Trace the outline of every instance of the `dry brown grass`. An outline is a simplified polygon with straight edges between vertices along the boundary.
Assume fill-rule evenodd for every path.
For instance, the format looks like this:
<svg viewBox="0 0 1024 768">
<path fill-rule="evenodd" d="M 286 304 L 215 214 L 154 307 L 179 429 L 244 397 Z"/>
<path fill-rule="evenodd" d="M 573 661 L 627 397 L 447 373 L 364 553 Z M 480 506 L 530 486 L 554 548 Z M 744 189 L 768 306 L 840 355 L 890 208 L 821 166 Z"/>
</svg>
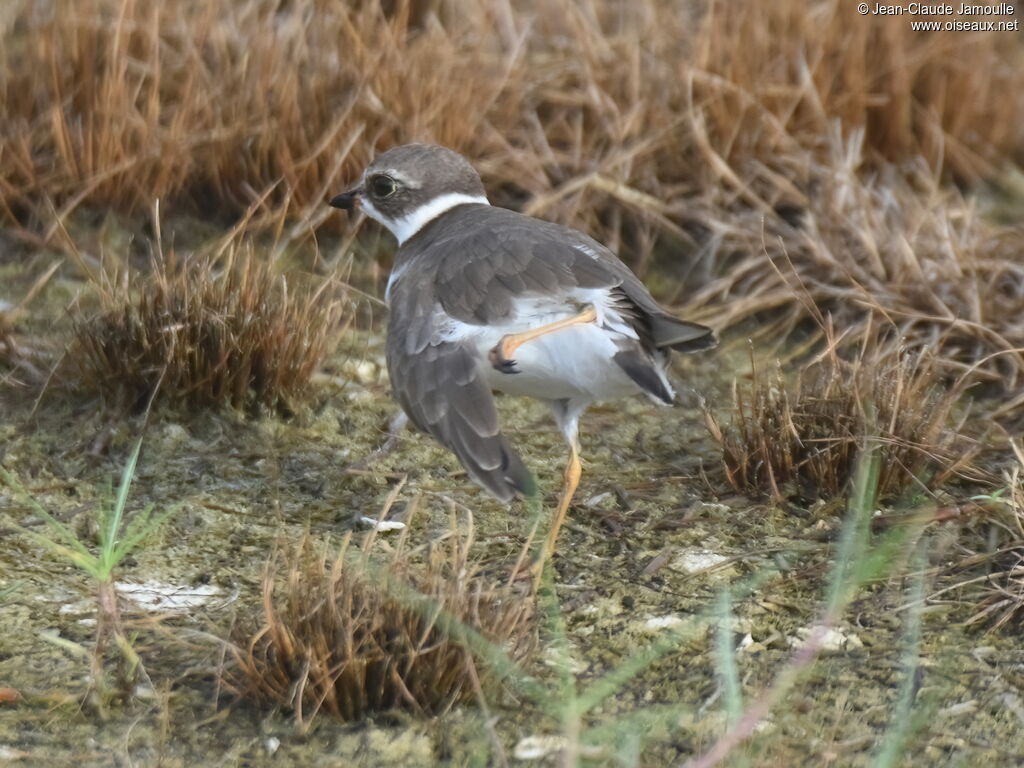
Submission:
<svg viewBox="0 0 1024 768">
<path fill-rule="evenodd" d="M 977 448 L 950 423 L 960 392 L 939 385 L 934 358 L 926 353 L 905 351 L 885 359 L 863 351 L 851 361 L 842 360 L 834 351 L 834 342 L 828 351 L 801 369 L 792 383 L 780 370 L 765 372 L 754 363 L 749 383 L 734 382 L 732 414 L 724 426 L 713 411 L 705 410 L 707 429 L 720 448 L 728 482 L 738 491 L 778 501 L 795 497 L 807 501 L 840 497 L 848 491 L 865 438 L 877 443 L 880 461 L 877 493 L 881 499 L 891 499 L 908 490 L 918 491 L 941 487 L 952 476 L 980 479 L 983 475 L 971 465 Z"/>
<path fill-rule="evenodd" d="M 248 248 L 231 248 L 222 256 L 156 257 L 152 272 L 135 280 L 99 277 L 101 307 L 96 313 L 77 312 L 66 364 L 77 383 L 109 399 L 139 408 L 153 397 L 186 404 L 288 407 L 300 397 L 337 336 L 340 306 L 332 281 L 324 280 L 315 288 L 276 273 L 270 261 L 257 256 Z"/>
<path fill-rule="evenodd" d="M 770 164 L 800 148 L 818 149 L 833 120 L 850 132 L 862 126 L 877 157 L 900 160 L 920 155 L 965 177 L 987 170 L 986 162 L 1021 150 L 1024 103 L 1019 97 L 1022 53 L 1012 34 L 918 34 L 891 19 L 859 15 L 842 1 L 710 4 L 706 13 L 650 0 L 628 4 L 486 0 L 469 6 L 454 2 L 347 3 L 204 0 L 173 0 L 158 5 L 131 0 L 59 0 L 45 7 L 25 1 L 7 14 L 0 70 L 0 136 L 4 136 L 0 189 L 7 216 L 22 214 L 48 197 L 70 206 L 85 201 L 138 210 L 155 198 L 185 197 L 245 209 L 257 192 L 280 183 L 278 199 L 292 212 L 321 201 L 339 176 L 354 173 L 377 148 L 424 137 L 453 146 L 481 161 L 488 181 L 540 212 L 601 223 L 587 211 L 615 199 L 623 223 L 678 229 L 661 206 L 734 170 L 733 193 L 745 197 L 747 185 L 775 190 L 778 182 L 744 163 Z"/>
<path fill-rule="evenodd" d="M 792 154 L 793 142 L 827 151 L 824 141 L 833 122 L 842 126 L 845 134 L 863 128 L 870 161 L 879 157 L 896 162 L 923 156 L 933 168 L 945 168 L 961 179 L 993 174 L 993 163 L 1002 163 L 1007 155 L 1022 157 L 1024 101 L 1009 94 L 1022 83 L 1020 34 L 920 33 L 904 18 L 860 15 L 849 2 L 767 3 L 745 0 L 739 3 L 714 3 L 697 56 L 704 113 L 716 136 L 729 140 L 717 143 L 723 159 L 731 163 L 743 157 L 770 167 L 772 154 L 783 159 Z"/>
<path fill-rule="evenodd" d="M 914 33 L 904 19 L 858 15 L 848 2 L 712 3 L 705 12 L 685 11 L 651 0 L 627 5 L 517 2 L 355 4 L 183 0 L 153 5 L 130 0 L 63 1 L 44 8 L 25 1 L 7 13 L 0 73 L 0 209 L 9 221 L 35 223 L 51 241 L 59 219 L 82 202 L 141 211 L 154 199 L 252 214 L 252 225 L 281 227 L 289 216 L 315 229 L 329 213 L 321 202 L 378 148 L 419 138 L 449 144 L 477 159 L 498 200 L 581 226 L 645 261 L 659 243 L 700 249 L 703 265 L 686 270 L 692 276 L 720 275 L 697 300 L 720 326 L 730 325 L 783 305 L 802 318 L 802 307 L 766 263 L 784 246 L 821 301 L 858 323 L 870 314 L 892 317 L 912 345 L 945 344 L 939 355 L 965 366 L 989 357 L 977 375 L 1018 388 L 1022 368 L 1021 273 L 1013 257 L 1024 239 L 1019 229 L 998 229 L 979 216 L 972 202 L 938 183 L 944 170 L 963 180 L 991 175 L 1024 147 L 1024 52 L 1013 34 Z M 884 162 L 916 159 L 924 165 L 897 170 Z"/>
<path fill-rule="evenodd" d="M 158 197 L 169 215 L 183 208 L 243 216 L 244 228 L 303 237 L 321 228 L 330 212 L 323 203 L 380 148 L 412 140 L 437 140 L 476 160 L 497 202 L 583 227 L 643 267 L 653 255 L 689 287 L 704 285 L 694 308 L 722 329 L 785 308 L 792 323 L 807 319 L 805 308 L 767 262 L 787 254 L 816 299 L 857 330 L 886 328 L 883 344 L 938 347 L 938 357 L 1016 393 L 1024 379 L 1024 277 L 1016 256 L 1024 245 L 1021 228 L 998 228 L 943 180 L 993 178 L 1024 149 L 1024 49 L 1014 33 L 917 33 L 904 18 L 862 16 L 841 0 L 769 3 L 746 0 L 689 8 L 654 0 L 629 3 L 511 0 L 346 3 L 206 0 L 59 0 L 13 3 L 0 19 L 0 216 L 34 241 L 60 246 L 60 221 L 81 204 L 142 212 Z"/>
<path fill-rule="evenodd" d="M 1012 623 L 1019 624 L 1024 617 L 1024 449 L 1019 440 L 1010 440 L 1015 459 L 1013 465 L 1006 472 L 1005 485 L 1001 492 L 974 498 L 983 513 L 974 516 L 980 527 L 986 528 L 977 538 L 986 542 L 984 551 L 972 553 L 959 564 L 961 568 L 983 566 L 987 572 L 983 577 L 971 579 L 966 583 L 980 589 L 980 599 L 974 599 L 976 611 L 967 624 L 987 624 L 993 630 Z M 975 598 L 976 592 L 972 591 L 971 597 Z"/>
<path fill-rule="evenodd" d="M 695 317 L 723 326 L 783 315 L 783 331 L 814 316 L 812 305 L 829 310 L 844 335 L 844 344 L 855 348 L 870 333 L 869 343 L 894 350 L 898 347 L 933 351 L 946 374 L 995 385 L 994 389 L 1017 393 L 1024 384 L 1024 270 L 1018 256 L 1024 246 L 1024 228 L 995 225 L 980 212 L 976 201 L 964 198 L 956 189 L 941 185 L 936 175 L 920 164 L 875 174 L 865 173 L 862 137 L 855 136 L 844 143 L 832 134 L 833 161 L 818 165 L 807 159 L 801 171 L 809 185 L 785 217 L 764 215 L 753 209 L 731 214 L 720 202 L 707 205 L 705 220 L 715 230 L 720 248 L 739 255 L 722 275 L 708 282 L 691 301 Z"/>
<path fill-rule="evenodd" d="M 32 302 L 43 289 L 60 267 L 61 262 L 57 261 L 40 275 L 24 295 L 17 306 L 0 301 L 0 383 L 15 386 L 39 385 L 47 378 L 47 369 L 52 362 L 51 350 L 31 341 L 27 342 L 23 339 L 24 335 L 18 327 Z"/>
<path fill-rule="evenodd" d="M 306 726 L 322 711 L 346 722 L 389 709 L 405 709 L 421 715 L 437 715 L 457 703 L 477 700 L 495 693 L 501 678 L 494 661 L 495 657 L 518 658 L 532 645 L 532 600 L 507 587 L 492 585 L 469 560 L 470 538 L 457 534 L 430 550 L 426 565 L 416 569 L 402 543 L 383 563 L 371 563 L 364 552 L 350 553 L 347 541 L 333 558 L 309 541 L 270 561 L 264 577 L 262 616 L 256 628 L 236 630 L 233 647 L 234 664 L 225 670 L 223 680 L 240 698 L 291 709 L 299 726 Z M 281 559 L 286 563 L 282 574 L 278 573 Z"/>
</svg>

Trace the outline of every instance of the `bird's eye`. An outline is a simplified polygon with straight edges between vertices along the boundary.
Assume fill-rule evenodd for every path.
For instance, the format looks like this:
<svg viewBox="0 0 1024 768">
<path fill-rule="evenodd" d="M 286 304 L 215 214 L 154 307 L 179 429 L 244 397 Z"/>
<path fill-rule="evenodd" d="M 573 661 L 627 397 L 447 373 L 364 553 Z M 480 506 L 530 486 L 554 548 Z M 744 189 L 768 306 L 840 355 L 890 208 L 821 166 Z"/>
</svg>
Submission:
<svg viewBox="0 0 1024 768">
<path fill-rule="evenodd" d="M 377 198 L 382 199 L 394 194 L 397 189 L 397 185 L 393 178 L 386 175 L 377 175 L 370 180 L 370 186 L 373 196 Z"/>
</svg>

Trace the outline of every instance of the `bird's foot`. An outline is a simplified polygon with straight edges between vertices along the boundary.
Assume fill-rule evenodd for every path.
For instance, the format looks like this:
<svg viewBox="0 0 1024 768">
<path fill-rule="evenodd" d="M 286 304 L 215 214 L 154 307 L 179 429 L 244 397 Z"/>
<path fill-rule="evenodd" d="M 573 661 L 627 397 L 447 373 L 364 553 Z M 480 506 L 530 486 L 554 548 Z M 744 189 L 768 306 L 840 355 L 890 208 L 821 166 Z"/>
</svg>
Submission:
<svg viewBox="0 0 1024 768">
<path fill-rule="evenodd" d="M 536 595 L 545 585 L 544 580 L 546 559 L 535 552 L 533 557 L 525 553 L 518 560 L 509 572 L 506 581 L 506 586 L 518 592 Z M 551 587 L 550 582 L 546 586 Z"/>
<path fill-rule="evenodd" d="M 516 374 L 520 373 L 516 366 L 516 361 L 510 358 L 511 350 L 506 351 L 506 339 L 503 339 L 489 351 L 488 358 L 491 365 L 498 371 L 505 374 Z"/>
</svg>

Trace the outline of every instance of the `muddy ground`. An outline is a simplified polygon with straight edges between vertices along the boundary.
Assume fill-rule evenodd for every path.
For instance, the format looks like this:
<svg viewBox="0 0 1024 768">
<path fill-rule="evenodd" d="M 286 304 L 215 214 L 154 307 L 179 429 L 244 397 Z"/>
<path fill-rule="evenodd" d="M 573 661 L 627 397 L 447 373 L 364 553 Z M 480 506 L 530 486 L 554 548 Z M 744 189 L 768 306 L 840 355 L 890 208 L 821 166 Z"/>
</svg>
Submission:
<svg viewBox="0 0 1024 768">
<path fill-rule="evenodd" d="M 422 542 L 445 534 L 451 524 L 450 501 L 473 511 L 478 558 L 495 570 L 510 563 L 525 535 L 524 508 L 496 504 L 469 482 L 452 457 L 423 436 L 405 431 L 394 450 L 360 471 L 346 471 L 380 447 L 395 409 L 386 383 L 379 326 L 347 332 L 316 382 L 309 401 L 290 416 L 158 407 L 148 428 L 129 507 L 178 508 L 119 571 L 119 582 L 149 589 L 125 608 L 150 682 L 102 715 L 88 703 L 89 661 L 72 648 L 90 648 L 96 611 L 88 578 L 17 532 L 11 524 L 35 525 L 33 516 L 0 487 L 0 688 L 14 688 L 21 698 L 0 704 L 0 763 L 59 766 L 377 766 L 481 765 L 515 763 L 527 737 L 559 735 L 560 726 L 539 701 L 498 699 L 489 704 L 497 748 L 480 708 L 466 705 L 431 721 L 393 712 L 346 725 L 322 717 L 303 733 L 287 711 L 267 711 L 235 699 L 218 685 L 216 671 L 225 659 L 220 641 L 237 621 L 259 612 L 259 585 L 270 551 L 309 532 L 332 546 L 363 517 L 377 517 L 394 486 L 405 480 L 388 517 L 399 520 L 413 499 L 423 497 L 410 536 Z M 771 682 L 820 610 L 843 513 L 842 500 L 773 507 L 742 497 L 727 487 L 700 413 L 698 394 L 724 404 L 731 379 L 749 366 L 744 338 L 732 338 L 717 353 L 677 363 L 680 404 L 664 410 L 638 400 L 593 409 L 583 420 L 584 477 L 555 561 L 557 599 L 566 624 L 579 688 L 625 663 L 691 616 L 709 616 L 722 587 L 760 581 L 753 593 L 736 599 L 735 639 L 742 690 L 747 703 Z M 736 765 L 867 765 L 892 724 L 906 653 L 908 583 L 898 577 L 869 585 L 852 604 L 833 643 L 759 727 L 751 743 L 734 755 Z M 961 623 L 974 612 L 970 592 L 953 590 L 925 608 L 914 714 L 903 765 L 997 766 L 1024 763 L 1024 657 L 1016 627 L 989 634 Z M 105 484 L 116 478 L 142 426 L 141 419 L 104 406 L 93 396 L 53 385 L 43 398 L 8 379 L 0 389 L 0 458 L 43 505 L 88 540 Z M 596 765 L 674 765 L 710 746 L 726 725 L 712 631 L 680 632 L 677 647 L 624 683 L 585 722 L 596 728 L 621 726 L 626 736 L 590 758 Z M 538 477 L 549 507 L 556 497 L 565 452 L 560 438 L 541 406 L 502 400 L 506 429 Z M 66 264 L 18 324 L 22 342 L 61 349 L 69 326 L 65 307 L 87 286 Z M 929 593 L 982 572 L 950 573 L 963 523 L 949 522 L 929 528 Z M 11 246 L 0 262 L 0 298 L 14 304 L 53 256 Z M 525 665 L 555 691 L 550 639 L 540 630 L 538 653 Z M 156 603 L 167 590 L 177 591 L 177 603 Z"/>
</svg>

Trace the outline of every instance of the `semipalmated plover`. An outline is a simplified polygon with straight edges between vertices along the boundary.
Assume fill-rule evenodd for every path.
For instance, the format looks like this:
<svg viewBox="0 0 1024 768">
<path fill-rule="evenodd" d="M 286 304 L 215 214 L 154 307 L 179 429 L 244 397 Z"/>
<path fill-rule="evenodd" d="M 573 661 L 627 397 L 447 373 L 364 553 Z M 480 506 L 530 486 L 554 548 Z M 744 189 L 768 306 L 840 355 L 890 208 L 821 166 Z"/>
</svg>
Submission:
<svg viewBox="0 0 1024 768">
<path fill-rule="evenodd" d="M 717 344 L 712 329 L 676 318 L 653 299 L 644 285 L 609 249 L 578 231 L 489 204 L 480 176 L 461 154 L 440 146 L 409 144 L 381 153 L 366 169 L 357 185 L 329 201 L 333 207 L 350 210 L 356 205 L 395 235 L 399 245 L 385 294 L 391 312 L 387 336 L 387 364 L 394 395 L 412 422 L 454 452 L 471 477 L 503 503 L 534 491 L 533 478 L 500 430 L 492 390 L 547 402 L 570 449 L 564 485 L 544 553 L 550 553 L 580 478 L 578 421 L 591 403 L 642 393 L 658 404 L 671 405 L 675 394 L 665 374 L 671 351 L 694 352 Z"/>
</svg>

